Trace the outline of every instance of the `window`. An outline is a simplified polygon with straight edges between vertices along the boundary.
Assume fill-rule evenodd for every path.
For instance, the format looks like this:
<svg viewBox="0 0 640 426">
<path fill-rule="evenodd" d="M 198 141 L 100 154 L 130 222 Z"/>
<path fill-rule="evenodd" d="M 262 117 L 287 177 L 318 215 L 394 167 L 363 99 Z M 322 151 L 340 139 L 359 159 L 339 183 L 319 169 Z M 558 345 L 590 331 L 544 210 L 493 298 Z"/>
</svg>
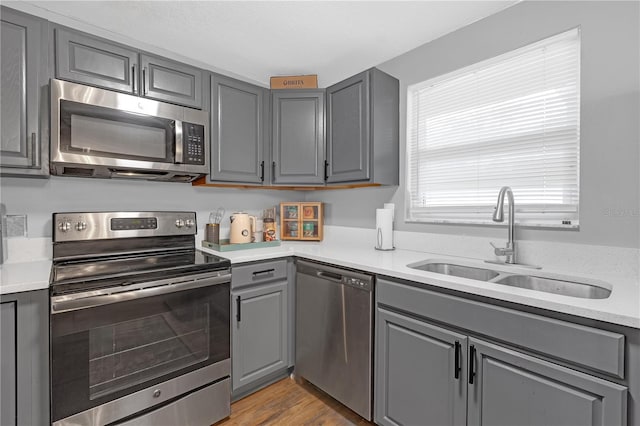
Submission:
<svg viewBox="0 0 640 426">
<path fill-rule="evenodd" d="M 503 186 L 510 186 L 514 192 L 517 222 L 524 225 L 578 227 L 579 199 L 580 36 L 577 28 L 503 55 L 409 87 L 407 99 L 407 182 L 409 194 L 407 202 L 407 220 L 415 222 L 490 223 L 499 190 Z"/>
</svg>

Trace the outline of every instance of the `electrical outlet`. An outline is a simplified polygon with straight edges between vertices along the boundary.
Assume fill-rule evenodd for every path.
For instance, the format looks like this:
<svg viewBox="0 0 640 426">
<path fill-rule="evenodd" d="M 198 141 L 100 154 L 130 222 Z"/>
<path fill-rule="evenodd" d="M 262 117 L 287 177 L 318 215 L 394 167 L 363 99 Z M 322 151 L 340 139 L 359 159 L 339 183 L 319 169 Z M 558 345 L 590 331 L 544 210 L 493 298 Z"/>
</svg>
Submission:
<svg viewBox="0 0 640 426">
<path fill-rule="evenodd" d="M 6 223 L 6 237 L 27 237 L 27 215 L 6 215 L 5 219 Z"/>
</svg>

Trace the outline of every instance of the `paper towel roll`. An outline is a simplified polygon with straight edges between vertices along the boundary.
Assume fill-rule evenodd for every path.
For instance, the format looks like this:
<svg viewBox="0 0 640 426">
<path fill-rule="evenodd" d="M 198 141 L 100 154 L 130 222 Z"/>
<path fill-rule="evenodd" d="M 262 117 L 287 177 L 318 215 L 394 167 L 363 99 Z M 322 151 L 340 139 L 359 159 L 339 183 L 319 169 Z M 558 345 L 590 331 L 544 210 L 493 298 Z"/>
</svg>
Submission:
<svg viewBox="0 0 640 426">
<path fill-rule="evenodd" d="M 383 208 L 392 210 L 392 222 L 395 222 L 395 204 L 393 203 L 384 203 Z"/>
<path fill-rule="evenodd" d="M 376 209 L 376 248 L 382 250 L 391 250 L 394 248 L 393 241 L 393 210 L 384 208 L 382 209 Z"/>
</svg>

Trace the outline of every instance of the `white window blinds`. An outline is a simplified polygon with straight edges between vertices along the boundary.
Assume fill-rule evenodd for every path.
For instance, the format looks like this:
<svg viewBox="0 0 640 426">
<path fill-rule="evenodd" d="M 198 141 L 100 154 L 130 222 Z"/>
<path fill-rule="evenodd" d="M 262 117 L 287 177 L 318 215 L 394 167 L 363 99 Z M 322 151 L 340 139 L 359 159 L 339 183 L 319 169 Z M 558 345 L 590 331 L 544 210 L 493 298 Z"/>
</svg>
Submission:
<svg viewBox="0 0 640 426">
<path fill-rule="evenodd" d="M 407 132 L 407 182 L 408 188 L 407 221 L 470 223 L 490 223 L 499 190 L 503 186 L 510 186 L 515 194 L 516 222 L 529 225 L 574 227 L 578 225 L 579 183 L 580 51 L 579 30 L 575 29 L 517 50 L 446 75 L 408 87 Z"/>
</svg>

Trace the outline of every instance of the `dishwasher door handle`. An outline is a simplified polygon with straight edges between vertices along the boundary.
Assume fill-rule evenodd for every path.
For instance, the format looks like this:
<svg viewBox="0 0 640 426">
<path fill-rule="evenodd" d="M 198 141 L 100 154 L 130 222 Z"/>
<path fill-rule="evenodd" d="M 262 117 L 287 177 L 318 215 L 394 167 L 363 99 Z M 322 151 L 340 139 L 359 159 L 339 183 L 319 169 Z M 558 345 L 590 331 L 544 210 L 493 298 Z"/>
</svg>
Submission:
<svg viewBox="0 0 640 426">
<path fill-rule="evenodd" d="M 342 283 L 342 275 L 329 272 L 325 271 L 316 271 L 316 276 L 320 278 L 324 279 L 338 283 Z"/>
</svg>

